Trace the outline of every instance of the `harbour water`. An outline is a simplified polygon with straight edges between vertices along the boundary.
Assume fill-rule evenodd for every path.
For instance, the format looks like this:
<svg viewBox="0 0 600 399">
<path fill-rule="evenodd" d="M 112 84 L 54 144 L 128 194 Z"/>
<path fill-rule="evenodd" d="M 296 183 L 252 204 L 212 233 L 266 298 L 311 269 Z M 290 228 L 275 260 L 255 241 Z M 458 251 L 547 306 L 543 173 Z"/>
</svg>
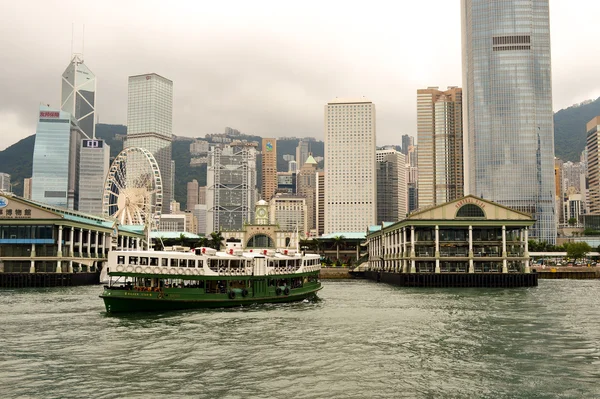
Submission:
<svg viewBox="0 0 600 399">
<path fill-rule="evenodd" d="M 107 316 L 99 297 L 101 286 L 0 291 L 0 398 L 440 398 L 600 398 L 600 280 L 540 280 L 538 287 L 518 289 L 404 289 L 365 281 L 326 281 L 317 301 L 283 305 L 267 305 L 241 309 Z"/>
</svg>

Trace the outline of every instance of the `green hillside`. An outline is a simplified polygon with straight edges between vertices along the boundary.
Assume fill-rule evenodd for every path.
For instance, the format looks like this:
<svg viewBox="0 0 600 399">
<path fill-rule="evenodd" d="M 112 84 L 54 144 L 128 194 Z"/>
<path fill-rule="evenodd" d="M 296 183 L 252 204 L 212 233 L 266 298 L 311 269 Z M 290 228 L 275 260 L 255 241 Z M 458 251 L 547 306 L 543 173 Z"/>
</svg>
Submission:
<svg viewBox="0 0 600 399">
<path fill-rule="evenodd" d="M 35 142 L 35 134 L 16 143 L 0 152 L 0 172 L 10 174 L 14 193 L 18 195 L 23 195 L 23 180 L 32 176 L 32 166 L 33 150 Z M 206 165 L 195 167 L 189 167 L 191 155 L 188 147 L 193 139 L 182 138 L 173 141 L 172 156 L 175 163 L 175 199 L 181 203 L 181 208 L 185 209 L 187 201 L 187 182 L 196 179 L 201 186 L 206 184 Z M 127 133 L 127 127 L 123 125 L 96 124 L 96 136 L 106 141 L 111 148 L 111 161 L 123 148 L 123 138 Z M 298 140 L 278 140 L 278 171 L 288 171 L 288 162 L 283 160 L 283 155 L 288 154 L 294 155 Z M 312 142 L 314 156 L 323 156 L 323 142 Z M 257 159 L 257 182 L 259 188 L 261 181 L 261 159 L 260 155 Z M 261 136 L 243 136 L 245 140 L 261 142 Z"/>
<path fill-rule="evenodd" d="M 554 115 L 555 149 L 555 156 L 565 161 L 579 161 L 581 152 L 584 150 L 586 143 L 586 124 L 595 117 L 600 115 L 600 98 L 593 101 L 588 101 L 559 111 Z"/>
</svg>

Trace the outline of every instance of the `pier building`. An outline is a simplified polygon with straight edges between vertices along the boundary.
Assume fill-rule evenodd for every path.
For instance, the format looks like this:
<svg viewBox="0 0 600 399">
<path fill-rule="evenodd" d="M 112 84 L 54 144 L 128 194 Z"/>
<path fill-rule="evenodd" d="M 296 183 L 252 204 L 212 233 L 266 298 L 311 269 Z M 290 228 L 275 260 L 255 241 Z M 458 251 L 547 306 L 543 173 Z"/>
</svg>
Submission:
<svg viewBox="0 0 600 399">
<path fill-rule="evenodd" d="M 143 239 L 142 226 L 118 226 L 111 220 L 29 200 L 6 193 L 0 192 L 0 287 L 67 285 L 74 285 L 98 282 L 99 271 L 107 260 L 107 254 L 112 249 L 136 249 L 140 247 Z"/>
<path fill-rule="evenodd" d="M 471 195 L 459 199 L 410 214 L 406 219 L 393 223 L 385 223 L 370 227 L 366 237 L 369 250 L 368 271 L 405 274 L 528 274 L 530 270 L 530 258 L 528 248 L 529 229 L 536 223 L 530 215 Z"/>
</svg>

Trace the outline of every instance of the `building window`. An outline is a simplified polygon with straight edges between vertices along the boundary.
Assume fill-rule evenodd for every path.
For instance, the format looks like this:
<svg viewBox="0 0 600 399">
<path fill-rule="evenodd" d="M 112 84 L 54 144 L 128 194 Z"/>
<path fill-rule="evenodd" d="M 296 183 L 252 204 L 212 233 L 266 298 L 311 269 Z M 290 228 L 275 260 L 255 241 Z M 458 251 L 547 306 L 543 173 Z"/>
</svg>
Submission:
<svg viewBox="0 0 600 399">
<path fill-rule="evenodd" d="M 459 209 L 456 215 L 457 218 L 485 218 L 485 214 L 483 210 L 478 206 L 473 204 L 466 204 Z"/>
</svg>

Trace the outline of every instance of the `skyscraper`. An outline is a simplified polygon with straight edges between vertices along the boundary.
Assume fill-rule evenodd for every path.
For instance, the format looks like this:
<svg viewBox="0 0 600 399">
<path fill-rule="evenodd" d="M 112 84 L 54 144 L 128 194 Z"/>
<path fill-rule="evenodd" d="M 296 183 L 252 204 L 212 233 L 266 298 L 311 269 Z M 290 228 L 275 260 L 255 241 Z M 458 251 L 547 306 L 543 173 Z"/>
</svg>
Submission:
<svg viewBox="0 0 600 399">
<path fill-rule="evenodd" d="M 227 145 L 211 147 L 208 156 L 206 202 L 207 212 L 206 231 L 210 232 L 226 230 L 242 230 L 244 223 L 251 222 L 255 199 L 256 173 L 256 149 L 250 145 L 241 144 L 234 146 Z"/>
<path fill-rule="evenodd" d="M 300 169 L 298 173 L 296 182 L 298 195 L 304 196 L 306 200 L 307 210 L 307 233 L 316 229 L 316 204 L 317 182 L 317 163 L 311 155 L 309 156 L 304 164 Z"/>
<path fill-rule="evenodd" d="M 530 236 L 551 243 L 556 242 L 553 165 L 554 156 L 549 10 L 549 0 L 512 1 L 488 0 L 462 0 L 463 79 L 465 179 L 466 194 L 472 194 L 533 215 L 536 221 Z"/>
<path fill-rule="evenodd" d="M 417 123 L 418 141 L 420 150 L 418 189 L 418 204 L 419 208 L 434 206 L 463 197 L 464 180 L 463 175 L 463 140 L 462 117 L 462 89 L 455 87 L 450 87 L 445 91 L 441 91 L 436 87 L 417 90 Z"/>
<path fill-rule="evenodd" d="M 376 167 L 375 150 L 376 136 L 375 107 L 373 103 L 364 99 L 337 99 L 325 105 L 325 116 L 324 120 L 325 136 L 325 233 L 346 232 L 361 232 L 376 223 L 377 200 L 376 195 Z"/>
<path fill-rule="evenodd" d="M 163 202 L 162 213 L 169 213 L 169 204 L 173 198 L 172 187 L 172 130 L 173 82 L 154 73 L 144 75 L 130 76 L 128 80 L 128 127 L 125 147 L 137 147 L 144 148 L 152 153 L 158 163 L 163 183 Z M 143 159 L 129 161 L 128 170 L 135 171 L 135 162 L 145 162 Z"/>
<path fill-rule="evenodd" d="M 32 185 L 32 179 L 30 178 L 26 178 L 25 177 L 24 182 L 23 198 L 27 199 L 31 199 Z"/>
<path fill-rule="evenodd" d="M 397 151 L 393 148 L 384 148 L 376 151 L 377 167 L 377 223 L 386 222 L 394 222 L 403 219 L 406 215 L 408 211 L 407 202 L 407 187 L 406 176 L 407 178 L 405 155 Z"/>
<path fill-rule="evenodd" d="M 597 116 L 587 123 L 586 127 L 587 131 L 587 145 L 586 143 L 587 157 L 588 195 L 588 208 L 591 215 L 600 215 L 600 116 Z"/>
<path fill-rule="evenodd" d="M 192 211 L 195 209 L 195 205 L 199 204 L 198 198 L 199 194 L 199 188 L 198 181 L 195 179 L 191 180 L 193 181 L 187 183 L 187 203 L 186 208 L 188 211 Z"/>
<path fill-rule="evenodd" d="M 277 144 L 276 139 L 270 138 L 262 138 L 262 186 L 261 195 L 263 200 L 268 201 L 272 198 L 276 191 L 278 182 L 277 179 Z"/>
<path fill-rule="evenodd" d="M 41 105 L 39 109 L 39 116 L 35 139 L 32 172 L 32 200 L 73 210 L 78 210 L 79 190 L 79 169 L 81 141 L 87 137 L 76 121 L 69 113 Z"/>
<path fill-rule="evenodd" d="M 296 149 L 296 161 L 298 165 L 298 166 L 302 167 L 308 158 L 309 157 L 310 149 L 310 141 L 306 139 L 301 139 L 298 144 L 298 145 Z"/>
<path fill-rule="evenodd" d="M 9 192 L 11 192 L 11 178 L 10 174 L 4 173 L 0 173 L 0 191 Z"/>
<path fill-rule="evenodd" d="M 72 59 L 62 76 L 61 105 L 61 110 L 70 113 L 81 129 L 89 138 L 95 138 L 95 107 L 96 85 L 96 77 L 84 63 L 82 54 L 74 54 Z"/>
<path fill-rule="evenodd" d="M 92 139 L 83 139 L 81 143 L 80 153 L 79 176 L 79 210 L 83 212 L 95 215 L 102 215 L 103 207 L 103 194 L 105 181 L 110 165 L 110 147 L 104 140 Z"/>
<path fill-rule="evenodd" d="M 315 221 L 317 233 L 317 236 L 323 236 L 325 229 L 325 171 L 317 171 L 316 174 L 316 182 L 315 205 Z"/>
<path fill-rule="evenodd" d="M 407 135 L 403 135 L 402 138 L 401 152 L 406 156 L 407 154 L 408 156 L 408 151 L 409 147 L 414 145 L 414 138 L 411 136 Z"/>
</svg>

